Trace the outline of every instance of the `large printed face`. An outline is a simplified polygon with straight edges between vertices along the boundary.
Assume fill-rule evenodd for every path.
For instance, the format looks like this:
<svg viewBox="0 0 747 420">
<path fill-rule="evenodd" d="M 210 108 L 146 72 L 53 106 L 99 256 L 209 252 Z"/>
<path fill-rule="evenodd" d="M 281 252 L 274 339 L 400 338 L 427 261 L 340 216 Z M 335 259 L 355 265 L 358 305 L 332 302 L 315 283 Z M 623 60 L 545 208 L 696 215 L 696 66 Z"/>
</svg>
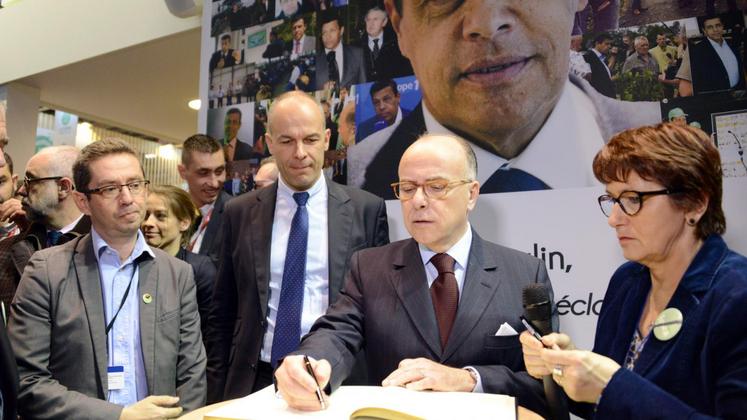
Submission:
<svg viewBox="0 0 747 420">
<path fill-rule="evenodd" d="M 231 112 L 226 114 L 225 121 L 225 131 L 226 139 L 231 140 L 237 137 L 239 131 L 241 127 L 241 115 L 235 112 Z"/>
<path fill-rule="evenodd" d="M 428 1 L 402 0 L 402 14 L 397 11 L 393 0 L 386 0 L 385 5 L 398 36 L 402 53 L 409 58 L 419 81 L 427 107 L 440 123 L 490 149 L 498 149 L 518 131 L 524 131 L 530 138 L 534 135 L 554 106 L 568 77 L 570 34 L 576 4 L 575 0 L 464 0 Z"/>
</svg>

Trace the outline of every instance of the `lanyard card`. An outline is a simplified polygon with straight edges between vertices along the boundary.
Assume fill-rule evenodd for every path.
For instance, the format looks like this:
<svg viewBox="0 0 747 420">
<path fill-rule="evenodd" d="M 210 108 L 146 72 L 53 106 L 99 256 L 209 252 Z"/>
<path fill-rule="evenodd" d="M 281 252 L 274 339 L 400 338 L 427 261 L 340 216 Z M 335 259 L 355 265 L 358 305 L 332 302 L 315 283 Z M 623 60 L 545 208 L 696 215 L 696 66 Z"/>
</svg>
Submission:
<svg viewBox="0 0 747 420">
<path fill-rule="evenodd" d="M 110 366 L 107 368 L 108 380 L 108 390 L 116 390 L 123 389 L 125 384 L 124 373 L 124 366 Z"/>
</svg>

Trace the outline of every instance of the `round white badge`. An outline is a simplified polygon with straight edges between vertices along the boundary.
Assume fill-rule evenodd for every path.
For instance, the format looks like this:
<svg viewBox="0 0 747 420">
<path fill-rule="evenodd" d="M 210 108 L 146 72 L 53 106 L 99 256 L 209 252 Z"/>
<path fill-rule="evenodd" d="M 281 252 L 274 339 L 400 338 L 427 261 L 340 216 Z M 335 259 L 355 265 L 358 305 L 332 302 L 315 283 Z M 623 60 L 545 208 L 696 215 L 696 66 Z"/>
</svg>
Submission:
<svg viewBox="0 0 747 420">
<path fill-rule="evenodd" d="M 661 341 L 668 341 L 677 335 L 681 329 L 683 321 L 683 316 L 680 310 L 676 308 L 667 308 L 659 314 L 654 323 L 653 328 L 654 336 Z"/>
</svg>

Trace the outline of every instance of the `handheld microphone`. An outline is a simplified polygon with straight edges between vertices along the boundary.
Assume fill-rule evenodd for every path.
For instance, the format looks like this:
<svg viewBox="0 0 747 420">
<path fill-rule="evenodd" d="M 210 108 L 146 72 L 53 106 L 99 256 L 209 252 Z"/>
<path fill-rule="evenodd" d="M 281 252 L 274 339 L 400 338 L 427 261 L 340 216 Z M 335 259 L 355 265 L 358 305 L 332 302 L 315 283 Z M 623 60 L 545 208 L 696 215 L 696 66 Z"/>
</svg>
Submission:
<svg viewBox="0 0 747 420">
<path fill-rule="evenodd" d="M 544 336 L 553 332 L 552 327 L 552 303 L 549 290 L 544 285 L 538 284 L 532 284 L 523 288 L 522 295 L 522 299 L 524 311 L 524 317 L 530 321 L 537 330 L 539 334 Z M 545 395 L 550 411 L 550 418 L 553 420 L 569 420 L 569 415 L 567 404 L 566 395 L 560 386 L 556 384 L 551 375 L 544 375 L 543 380 Z"/>
</svg>

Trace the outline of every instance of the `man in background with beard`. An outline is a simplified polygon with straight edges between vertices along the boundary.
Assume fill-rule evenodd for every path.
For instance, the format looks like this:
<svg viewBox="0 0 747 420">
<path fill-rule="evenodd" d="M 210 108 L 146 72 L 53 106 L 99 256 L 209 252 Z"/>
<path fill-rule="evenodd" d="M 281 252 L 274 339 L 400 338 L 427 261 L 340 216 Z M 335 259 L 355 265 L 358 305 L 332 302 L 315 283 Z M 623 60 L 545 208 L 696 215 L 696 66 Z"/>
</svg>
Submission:
<svg viewBox="0 0 747 420">
<path fill-rule="evenodd" d="M 73 192 L 75 188 L 72 176 L 72 166 L 80 151 L 72 146 L 53 146 L 41 150 L 30 158 L 26 166 L 25 179 L 16 193 L 21 196 L 22 207 L 29 225 L 22 233 L 6 240 L 14 242 L 7 248 L 11 258 L 2 261 L 10 266 L 2 267 L 4 286 L 11 286 L 14 293 L 24 269 L 32 254 L 38 250 L 61 244 L 89 232 L 91 224 L 89 218 L 83 215 L 73 201 Z"/>
</svg>

